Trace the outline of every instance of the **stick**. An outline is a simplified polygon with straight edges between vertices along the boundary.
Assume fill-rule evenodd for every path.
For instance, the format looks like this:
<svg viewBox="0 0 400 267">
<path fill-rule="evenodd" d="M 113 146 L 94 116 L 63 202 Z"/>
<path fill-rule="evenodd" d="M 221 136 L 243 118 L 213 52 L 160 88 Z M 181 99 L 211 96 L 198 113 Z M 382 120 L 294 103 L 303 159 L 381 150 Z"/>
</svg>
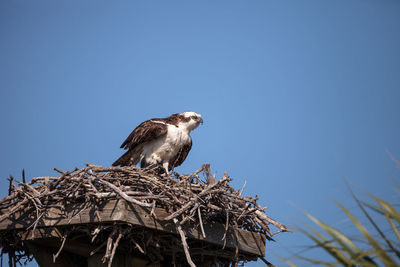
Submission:
<svg viewBox="0 0 400 267">
<path fill-rule="evenodd" d="M 55 255 L 53 253 L 53 262 L 54 264 L 57 258 L 61 252 L 64 246 L 67 236 L 65 235 L 63 238 L 61 246 L 58 251 Z"/>
<path fill-rule="evenodd" d="M 254 212 L 256 213 L 256 214 L 260 219 L 265 220 L 270 223 L 279 228 L 283 231 L 286 232 L 291 232 L 286 226 L 272 219 L 266 215 L 261 212 L 261 211 L 258 210 Z"/>
<path fill-rule="evenodd" d="M 112 246 L 113 240 L 113 238 L 117 230 L 116 229 L 115 227 L 112 232 L 109 236 L 107 240 L 106 251 L 106 252 L 103 258 L 102 259 L 103 263 L 104 263 L 108 260 L 109 260 L 111 253 Z"/>
<path fill-rule="evenodd" d="M 216 186 L 221 184 L 229 179 L 228 177 L 224 176 L 224 177 L 217 181 L 215 184 L 211 185 L 203 190 L 203 191 L 196 196 L 195 194 L 194 198 L 195 199 L 191 201 L 184 205 L 183 207 L 172 214 L 166 217 L 164 220 L 170 220 L 178 216 L 191 207 L 192 204 L 197 201 L 198 198 L 208 193 L 208 191 L 209 191 Z"/>
<path fill-rule="evenodd" d="M 246 179 L 244 183 L 244 184 L 240 191 L 239 196 L 241 196 L 246 185 L 247 181 Z"/>
<path fill-rule="evenodd" d="M 153 200 L 152 207 L 150 214 L 150 216 L 152 216 L 156 217 L 155 213 L 154 213 L 156 205 L 155 206 L 156 202 L 157 201 Z"/>
<path fill-rule="evenodd" d="M 142 254 L 146 255 L 146 254 L 143 248 L 133 239 L 130 240 L 135 244 L 135 246 Z"/>
<path fill-rule="evenodd" d="M 108 267 L 111 267 L 112 266 L 112 262 L 117 248 L 120 241 L 123 236 L 123 233 L 119 233 L 119 234 L 115 242 L 114 243 L 114 244 L 110 258 L 108 263 Z"/>
<path fill-rule="evenodd" d="M 8 195 L 11 195 L 12 190 L 12 186 L 13 176 L 10 174 L 9 182 Z"/>
<path fill-rule="evenodd" d="M 19 202 L 12 208 L 6 213 L 1 216 L 0 217 L 0 222 L 2 221 L 13 214 L 14 213 L 21 209 L 25 207 L 24 205 L 29 201 L 26 197 L 25 199 Z"/>
<path fill-rule="evenodd" d="M 109 187 L 115 191 L 117 193 L 124 199 L 129 202 L 136 204 L 143 207 L 152 207 L 152 204 L 148 203 L 144 203 L 130 197 L 117 187 L 114 185 L 104 180 L 98 179 L 97 180 L 97 181 Z M 92 178 L 92 181 L 96 179 L 94 178 Z"/>
<path fill-rule="evenodd" d="M 182 244 L 183 245 L 186 258 L 186 259 L 188 263 L 191 267 L 196 267 L 192 260 L 189 252 L 189 248 L 187 244 L 185 235 L 177 219 L 175 218 L 174 217 L 173 222 L 174 222 L 179 233 L 181 238 Z"/>
<path fill-rule="evenodd" d="M 272 267 L 276 267 L 265 259 L 266 258 L 261 257 L 260 258 L 267 266 Z"/>
<path fill-rule="evenodd" d="M 104 241 L 101 245 L 92 251 L 90 252 L 90 256 L 94 255 L 96 253 L 103 247 L 107 244 L 107 241 Z"/>
<path fill-rule="evenodd" d="M 203 237 L 206 238 L 206 236 L 203 226 L 202 218 L 201 215 L 200 206 L 197 208 L 199 220 L 200 226 L 202 233 Z"/>
<path fill-rule="evenodd" d="M 225 247 L 226 241 L 226 235 L 228 230 L 229 224 L 229 214 L 228 209 L 225 209 L 226 215 L 226 219 L 225 230 L 222 240 L 225 240 L 224 243 L 223 249 Z"/>
<path fill-rule="evenodd" d="M 22 177 L 23 183 L 26 183 L 25 176 L 25 172 L 23 168 L 22 171 Z"/>
</svg>

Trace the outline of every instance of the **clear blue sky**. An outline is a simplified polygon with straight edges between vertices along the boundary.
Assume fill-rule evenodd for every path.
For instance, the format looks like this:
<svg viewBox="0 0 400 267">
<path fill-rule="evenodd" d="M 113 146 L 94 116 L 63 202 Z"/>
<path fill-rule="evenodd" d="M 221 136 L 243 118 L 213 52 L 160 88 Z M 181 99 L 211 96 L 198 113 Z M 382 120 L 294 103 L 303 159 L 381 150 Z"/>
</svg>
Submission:
<svg viewBox="0 0 400 267">
<path fill-rule="evenodd" d="M 83 166 L 87 162 L 109 166 L 122 152 L 118 147 L 134 127 L 146 119 L 191 110 L 202 114 L 205 123 L 191 134 L 195 142 L 187 160 L 177 171 L 187 173 L 198 169 L 202 163 L 210 163 L 220 177 L 226 170 L 234 179 L 234 185 L 239 188 L 247 179 L 246 194 L 259 196 L 269 215 L 290 226 L 306 221 L 299 208 L 335 225 L 340 225 L 344 218 L 332 200 L 337 199 L 351 209 L 354 205 L 345 186 L 343 177 L 363 195 L 367 190 L 391 201 L 397 200 L 392 179 L 400 174 L 387 154 L 387 150 L 400 160 L 400 1 L 394 0 L 235 1 L 16 1 L 0 1 L 0 178 L 0 197 L 7 194 L 6 178 L 10 172 L 18 177 L 24 167 L 28 177 L 54 175 L 53 167 L 67 170 Z M 274 254 L 285 255 L 310 242 L 299 233 L 276 235 L 277 243 L 267 245 L 267 258 L 278 265 L 282 264 Z M 260 261 L 245 266 L 264 266 Z"/>
</svg>

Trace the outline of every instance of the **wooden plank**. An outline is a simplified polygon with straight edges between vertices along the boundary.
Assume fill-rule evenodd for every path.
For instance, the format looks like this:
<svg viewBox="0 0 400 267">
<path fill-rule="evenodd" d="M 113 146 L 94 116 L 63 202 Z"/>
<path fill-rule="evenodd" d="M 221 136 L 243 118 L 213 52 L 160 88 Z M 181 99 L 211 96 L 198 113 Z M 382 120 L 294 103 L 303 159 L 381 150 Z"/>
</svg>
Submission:
<svg viewBox="0 0 400 267">
<path fill-rule="evenodd" d="M 64 213 L 58 209 L 54 208 L 49 209 L 47 215 L 42 217 L 39 221 L 37 227 L 64 226 L 75 224 L 118 222 L 127 223 L 165 232 L 177 234 L 175 226 L 172 222 L 168 222 L 161 220 L 169 215 L 166 211 L 158 208 L 155 209 L 156 218 L 150 215 L 150 210 L 139 206 L 128 203 L 124 200 L 110 200 L 100 207 L 99 212 L 95 213 L 95 207 L 85 208 L 84 204 L 68 206 Z M 233 228 L 229 227 L 226 237 L 226 247 L 231 248 L 235 248 L 237 243 L 240 251 L 259 256 L 265 256 L 265 236 L 240 229 L 236 231 Z M 219 223 L 211 224 L 204 224 L 206 237 L 203 237 L 199 227 L 182 227 L 188 237 L 218 245 L 223 247 L 224 243 L 222 239 L 225 231 L 224 225 Z M 25 229 L 31 225 L 36 219 L 36 214 L 34 210 L 30 210 L 22 213 L 17 214 L 0 222 L 0 230 L 13 229 Z"/>
</svg>

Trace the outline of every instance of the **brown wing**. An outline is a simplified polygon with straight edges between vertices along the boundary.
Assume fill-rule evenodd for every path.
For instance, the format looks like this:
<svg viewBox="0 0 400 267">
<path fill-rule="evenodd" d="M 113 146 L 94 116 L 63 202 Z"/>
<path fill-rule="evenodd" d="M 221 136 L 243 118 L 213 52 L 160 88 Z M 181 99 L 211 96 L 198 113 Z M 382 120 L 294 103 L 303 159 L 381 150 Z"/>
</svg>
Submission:
<svg viewBox="0 0 400 267">
<path fill-rule="evenodd" d="M 166 134 L 168 129 L 168 126 L 162 123 L 158 123 L 151 120 L 149 120 L 142 123 L 134 129 L 131 133 L 122 144 L 120 148 L 127 149 L 133 149 L 140 144 L 151 141 L 162 136 Z"/>
<path fill-rule="evenodd" d="M 186 144 L 182 147 L 178 153 L 169 163 L 169 169 L 171 170 L 178 166 L 179 166 L 183 163 L 190 151 L 192 146 L 192 140 L 190 140 L 190 142 Z"/>
</svg>

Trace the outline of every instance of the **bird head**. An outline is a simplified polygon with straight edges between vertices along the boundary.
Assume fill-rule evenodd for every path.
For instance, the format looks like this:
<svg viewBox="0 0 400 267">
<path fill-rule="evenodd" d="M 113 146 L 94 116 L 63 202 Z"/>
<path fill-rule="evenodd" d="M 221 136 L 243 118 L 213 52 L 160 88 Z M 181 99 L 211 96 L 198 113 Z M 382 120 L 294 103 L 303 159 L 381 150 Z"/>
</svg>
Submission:
<svg viewBox="0 0 400 267">
<path fill-rule="evenodd" d="M 203 124 L 203 120 L 201 115 L 197 113 L 189 111 L 187 111 L 180 114 L 183 116 L 183 122 L 187 129 L 191 131 L 199 126 L 199 124 Z"/>
</svg>

